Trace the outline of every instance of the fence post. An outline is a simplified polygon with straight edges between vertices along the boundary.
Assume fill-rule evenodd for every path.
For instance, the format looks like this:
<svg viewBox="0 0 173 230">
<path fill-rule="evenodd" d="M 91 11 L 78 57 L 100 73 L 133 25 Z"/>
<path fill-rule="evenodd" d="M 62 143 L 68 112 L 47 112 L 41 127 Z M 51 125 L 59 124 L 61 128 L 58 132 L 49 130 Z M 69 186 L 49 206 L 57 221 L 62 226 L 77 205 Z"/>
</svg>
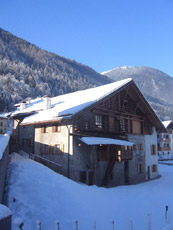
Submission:
<svg viewBox="0 0 173 230">
<path fill-rule="evenodd" d="M 56 224 L 57 230 L 60 230 L 60 225 L 58 220 L 56 220 Z"/>
<path fill-rule="evenodd" d="M 114 230 L 114 221 L 112 221 L 111 224 L 112 226 L 112 230 Z"/>
<path fill-rule="evenodd" d="M 24 229 L 22 227 L 24 226 L 24 222 L 22 218 L 17 218 L 14 220 L 14 224 L 17 225 L 20 230 Z"/>
<path fill-rule="evenodd" d="M 93 226 L 93 230 L 96 230 L 96 221 L 94 221 Z"/>
<path fill-rule="evenodd" d="M 37 225 L 37 230 L 41 230 L 41 223 L 38 219 L 36 223 Z"/>
<path fill-rule="evenodd" d="M 169 224 L 169 216 L 170 218 L 168 210 L 168 206 L 164 207 L 166 208 L 165 219 L 166 224 Z"/>
<path fill-rule="evenodd" d="M 152 214 L 148 213 L 148 230 L 151 230 L 151 215 Z"/>
<path fill-rule="evenodd" d="M 73 229 L 78 230 L 78 221 L 75 221 L 74 224 L 75 224 L 75 228 Z"/>
<path fill-rule="evenodd" d="M 132 219 L 130 219 L 129 224 L 130 230 L 133 230 L 133 223 Z"/>
</svg>

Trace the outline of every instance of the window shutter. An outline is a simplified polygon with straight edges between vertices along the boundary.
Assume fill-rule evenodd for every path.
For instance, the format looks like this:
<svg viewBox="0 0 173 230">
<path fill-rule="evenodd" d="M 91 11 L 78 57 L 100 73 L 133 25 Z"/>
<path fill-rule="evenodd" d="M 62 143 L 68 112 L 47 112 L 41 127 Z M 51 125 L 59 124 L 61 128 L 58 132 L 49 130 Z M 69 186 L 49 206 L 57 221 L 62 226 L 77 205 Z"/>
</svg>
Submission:
<svg viewBox="0 0 173 230">
<path fill-rule="evenodd" d="M 56 126 L 52 126 L 52 132 L 56 132 Z"/>
<path fill-rule="evenodd" d="M 44 133 L 44 127 L 41 127 L 41 133 Z"/>
</svg>

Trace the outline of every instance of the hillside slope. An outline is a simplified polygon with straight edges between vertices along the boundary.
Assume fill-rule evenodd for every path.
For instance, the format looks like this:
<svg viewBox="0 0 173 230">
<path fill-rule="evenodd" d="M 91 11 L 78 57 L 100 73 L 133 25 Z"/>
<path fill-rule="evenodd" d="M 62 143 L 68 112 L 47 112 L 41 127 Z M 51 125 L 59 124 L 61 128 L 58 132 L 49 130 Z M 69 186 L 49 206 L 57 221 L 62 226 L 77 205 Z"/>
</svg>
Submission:
<svg viewBox="0 0 173 230">
<path fill-rule="evenodd" d="M 112 70 L 101 73 L 107 76 L 111 79 L 115 81 L 127 78 L 132 78 L 138 86 L 148 100 L 162 120 L 173 119 L 173 78 L 161 71 L 150 67 L 120 67 Z"/>
<path fill-rule="evenodd" d="M 109 78 L 98 73 L 89 67 L 76 62 L 46 51 L 39 48 L 34 45 L 7 32 L 0 28 L 0 99 L 0 111 L 13 109 L 14 104 L 22 100 L 29 98 L 34 98 L 38 96 L 48 95 L 52 96 L 84 89 L 105 84 L 112 82 Z"/>
</svg>

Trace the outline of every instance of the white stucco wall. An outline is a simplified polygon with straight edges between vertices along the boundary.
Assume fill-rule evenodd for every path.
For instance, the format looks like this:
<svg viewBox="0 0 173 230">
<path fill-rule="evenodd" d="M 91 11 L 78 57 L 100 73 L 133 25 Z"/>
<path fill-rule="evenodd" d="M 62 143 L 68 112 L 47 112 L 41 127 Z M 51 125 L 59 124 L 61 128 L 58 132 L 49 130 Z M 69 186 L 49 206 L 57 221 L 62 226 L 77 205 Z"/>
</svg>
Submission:
<svg viewBox="0 0 173 230">
<path fill-rule="evenodd" d="M 151 179 L 157 176 L 158 174 L 158 165 L 157 148 L 157 133 L 155 127 L 153 127 L 152 130 L 152 135 L 147 135 L 143 136 L 145 137 L 145 148 L 146 162 L 145 166 L 146 164 L 145 171 L 146 169 L 145 175 L 146 173 L 146 179 L 150 179 L 148 177 L 148 170 L 150 170 L 150 177 Z M 156 155 L 152 155 L 151 152 L 151 145 L 156 145 Z M 152 165 L 157 165 L 157 172 L 152 172 Z M 149 167 L 151 168 L 148 168 Z"/>
</svg>

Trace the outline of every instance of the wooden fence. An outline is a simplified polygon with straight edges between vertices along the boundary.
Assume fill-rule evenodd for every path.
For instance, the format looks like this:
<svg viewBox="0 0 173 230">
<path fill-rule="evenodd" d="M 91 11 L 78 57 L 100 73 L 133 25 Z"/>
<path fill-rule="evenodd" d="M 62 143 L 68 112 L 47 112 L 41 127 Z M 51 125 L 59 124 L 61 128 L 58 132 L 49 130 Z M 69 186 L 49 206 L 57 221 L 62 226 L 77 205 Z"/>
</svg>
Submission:
<svg viewBox="0 0 173 230">
<path fill-rule="evenodd" d="M 170 220 L 170 216 L 168 212 L 168 206 L 166 206 L 165 221 L 165 226 L 169 226 Z M 145 230 L 152 230 L 151 218 L 151 214 L 149 213 L 148 212 L 147 219 L 147 229 Z M 76 220 L 72 223 L 72 228 L 69 230 L 83 230 L 79 228 L 79 222 L 80 221 Z M 114 220 L 113 219 L 110 223 L 110 228 L 106 230 L 116 230 L 117 228 L 117 226 Z M 135 228 L 134 224 L 133 226 L 133 221 L 131 218 L 129 221 L 129 226 L 127 226 L 126 230 L 134 230 Z M 52 230 L 58 230 L 63 229 L 63 225 L 62 227 L 60 223 L 57 219 L 56 223 L 56 227 Z M 92 225 L 91 223 L 91 227 L 90 230 L 99 230 L 99 228 L 97 228 L 97 223 L 95 220 Z M 42 225 L 40 221 L 38 220 L 36 223 L 36 230 L 42 230 Z M 17 225 L 19 230 L 23 230 L 24 222 L 23 223 L 22 219 L 20 223 L 19 221 Z M 156 230 L 162 230 L 162 228 L 158 229 Z M 172 228 L 167 228 L 170 229 L 172 230 Z M 163 229 L 165 229 L 164 227 Z M 138 228 L 137 230 L 139 230 Z"/>
</svg>

